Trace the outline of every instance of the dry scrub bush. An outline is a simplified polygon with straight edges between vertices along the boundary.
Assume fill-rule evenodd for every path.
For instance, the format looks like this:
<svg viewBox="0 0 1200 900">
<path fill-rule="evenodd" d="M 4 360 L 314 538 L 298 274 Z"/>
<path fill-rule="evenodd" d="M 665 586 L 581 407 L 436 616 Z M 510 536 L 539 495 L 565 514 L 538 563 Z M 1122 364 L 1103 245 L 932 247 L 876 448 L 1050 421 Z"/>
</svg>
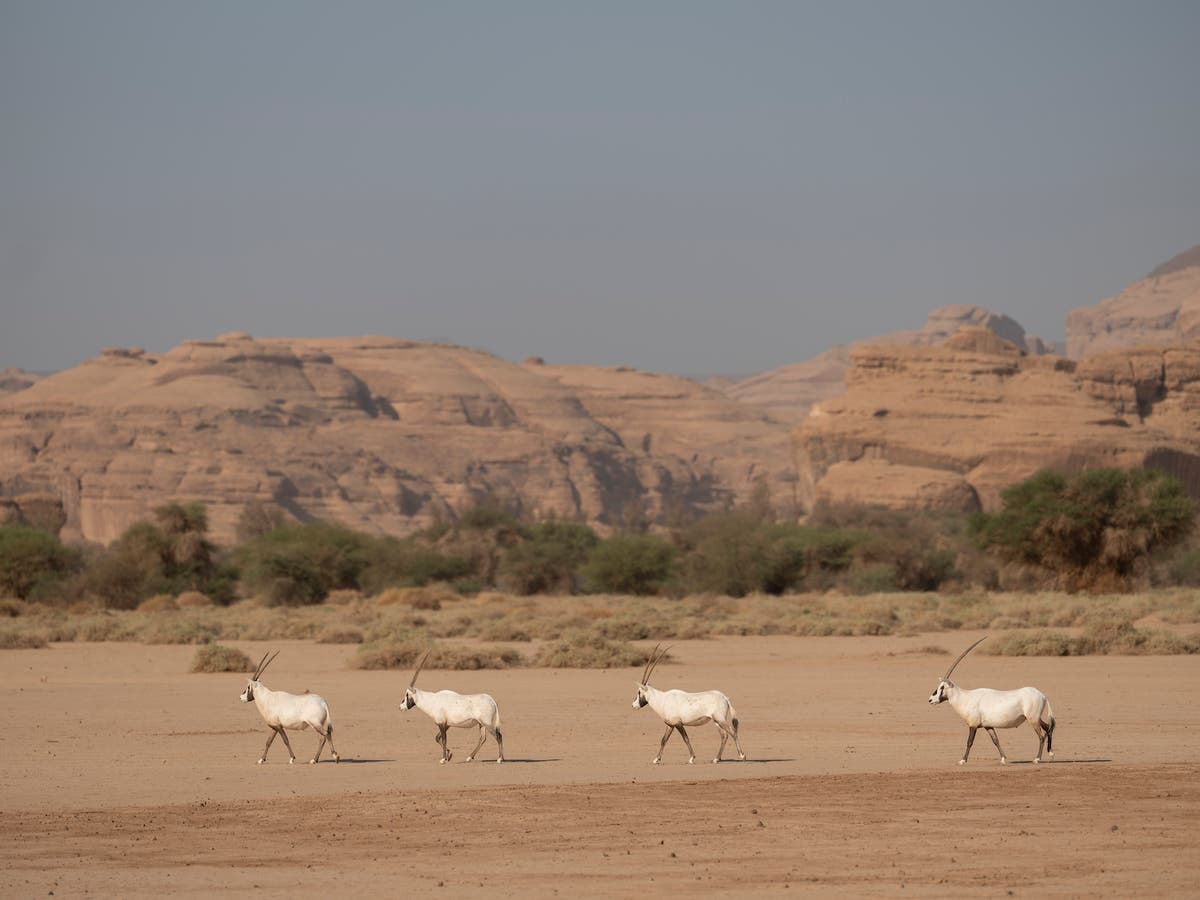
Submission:
<svg viewBox="0 0 1200 900">
<path fill-rule="evenodd" d="M 425 667 L 433 669 L 459 670 L 500 669 L 523 665 L 524 659 L 518 651 L 507 649 L 450 647 L 413 642 L 395 642 L 362 647 L 350 661 L 352 668 L 372 670 L 385 669 L 405 669 L 413 667 L 420 656 L 428 649 L 431 653 Z"/>
<path fill-rule="evenodd" d="M 343 606 L 355 604 L 362 600 L 362 595 L 360 591 L 351 589 L 341 589 L 331 591 L 325 600 L 326 604 L 336 606 Z"/>
<path fill-rule="evenodd" d="M 213 643 L 200 646 L 194 655 L 190 671 L 194 673 L 227 673 L 231 672 L 248 673 L 252 670 L 253 664 L 247 655 L 240 650 Z"/>
<path fill-rule="evenodd" d="M 177 606 L 181 609 L 189 609 L 208 608 L 214 606 L 213 601 L 206 595 L 198 591 L 187 591 L 180 594 L 176 599 Z"/>
<path fill-rule="evenodd" d="M 220 637 L 220 629 L 217 624 L 200 620 L 183 614 L 164 614 L 162 619 L 149 623 L 139 631 L 138 637 L 142 643 L 175 645 L 184 644 L 207 644 Z"/>
<path fill-rule="evenodd" d="M 613 668 L 638 666 L 646 662 L 646 653 L 623 641 L 614 641 L 593 631 L 579 631 L 559 640 L 548 643 L 539 649 L 533 661 L 534 666 L 553 668 Z"/>
<path fill-rule="evenodd" d="M 361 644 L 364 640 L 363 632 L 355 628 L 332 626 L 327 626 L 316 639 L 318 643 L 331 644 Z"/>
<path fill-rule="evenodd" d="M 31 605 L 22 600 L 15 598 L 2 598 L 0 601 L 0 617 L 14 618 L 22 616 L 29 612 Z"/>
<path fill-rule="evenodd" d="M 404 605 L 417 610 L 433 611 L 440 610 L 444 601 L 457 599 L 457 595 L 443 587 L 434 586 L 398 588 L 387 588 L 377 596 L 375 601 L 377 605 L 382 607 L 398 605 Z"/>
<path fill-rule="evenodd" d="M 137 612 L 150 612 L 173 611 L 179 608 L 178 604 L 173 596 L 169 594 L 157 594 L 142 601 L 137 607 Z"/>
<path fill-rule="evenodd" d="M 49 641 L 45 632 L 36 630 L 30 630 L 22 628 L 6 628 L 0 628 L 0 650 L 23 649 L 36 649 L 46 647 Z"/>
</svg>

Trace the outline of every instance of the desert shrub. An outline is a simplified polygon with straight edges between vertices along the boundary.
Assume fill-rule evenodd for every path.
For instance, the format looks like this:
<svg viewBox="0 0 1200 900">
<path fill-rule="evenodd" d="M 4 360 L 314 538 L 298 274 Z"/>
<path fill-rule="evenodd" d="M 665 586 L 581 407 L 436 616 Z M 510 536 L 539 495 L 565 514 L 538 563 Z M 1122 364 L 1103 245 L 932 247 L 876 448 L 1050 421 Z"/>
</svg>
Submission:
<svg viewBox="0 0 1200 900">
<path fill-rule="evenodd" d="M 176 604 L 181 609 L 195 609 L 212 607 L 214 604 L 212 600 L 204 594 L 198 591 L 185 591 L 176 598 Z"/>
<path fill-rule="evenodd" d="M 431 653 L 425 667 L 432 669 L 462 670 L 503 669 L 521 665 L 524 659 L 518 651 L 502 648 L 465 648 L 414 642 L 393 642 L 363 646 L 350 661 L 351 667 L 368 670 L 412 668 L 427 649 Z"/>
<path fill-rule="evenodd" d="M 1127 588 L 1131 577 L 1144 567 L 1152 554 L 1174 547 L 1188 535 L 1194 524 L 1194 507 L 1178 480 L 1158 470 L 1095 469 L 1070 476 L 1045 471 L 1002 491 L 1002 509 L 993 515 L 979 514 L 972 527 L 981 545 L 992 549 L 1006 559 L 1038 566 L 1068 589 Z"/>
<path fill-rule="evenodd" d="M 533 661 L 534 666 L 553 668 L 615 668 L 643 665 L 647 655 L 629 643 L 608 638 L 594 631 L 579 631 L 561 639 L 547 643 L 538 650 Z"/>
<path fill-rule="evenodd" d="M 443 552 L 420 544 L 413 539 L 401 540 L 394 537 L 386 537 L 372 540 L 365 549 L 365 564 L 359 580 L 361 588 L 370 595 L 392 587 L 422 586 L 432 582 L 450 582 L 463 578 L 472 572 L 471 562 L 461 555 Z"/>
<path fill-rule="evenodd" d="M 599 541 L 596 534 L 585 524 L 551 520 L 532 526 L 526 539 L 505 549 L 501 555 L 498 570 L 498 580 L 501 587 L 519 595 L 547 593 L 574 593 L 578 586 L 578 573 Z"/>
<path fill-rule="evenodd" d="M 218 624 L 180 615 L 165 614 L 160 617 L 156 617 L 139 630 L 138 635 L 142 643 L 175 645 L 184 644 L 205 644 L 216 640 L 220 635 L 220 628 Z"/>
<path fill-rule="evenodd" d="M 56 537 L 42 530 L 23 525 L 2 525 L 0 529 L 0 594 L 25 599 L 39 593 L 44 593 L 78 569 L 80 562 L 80 553 L 63 545 Z"/>
<path fill-rule="evenodd" d="M 254 664 L 245 653 L 237 649 L 214 643 L 208 643 L 198 648 L 194 655 L 190 670 L 193 673 L 251 673 Z"/>
<path fill-rule="evenodd" d="M 21 600 L 9 597 L 0 599 L 0 618 L 16 618 L 26 614 L 30 611 L 31 605 Z"/>
<path fill-rule="evenodd" d="M 333 644 L 361 644 L 365 640 L 362 631 L 356 628 L 330 625 L 321 632 L 316 639 L 318 643 Z"/>
<path fill-rule="evenodd" d="M 363 598 L 362 592 L 354 589 L 340 589 L 331 591 L 326 598 L 326 603 L 330 605 L 341 606 L 355 604 Z"/>
<path fill-rule="evenodd" d="M 625 594 L 650 595 L 659 592 L 671 577 L 676 553 L 674 547 L 663 539 L 651 534 L 620 534 L 598 543 L 591 551 L 584 573 L 591 587 L 602 592 Z"/>
<path fill-rule="evenodd" d="M 179 608 L 175 598 L 169 594 L 157 594 L 142 601 L 137 607 L 137 612 L 156 612 L 176 610 Z"/>
<path fill-rule="evenodd" d="M 44 630 L 18 627 L 0 627 L 0 650 L 23 649 L 39 649 L 47 646 L 49 639 Z"/>
<path fill-rule="evenodd" d="M 283 510 L 275 504 L 258 500 L 252 500 L 243 506 L 235 527 L 236 538 L 239 544 L 249 543 L 285 526 L 288 520 Z"/>
<path fill-rule="evenodd" d="M 238 548 L 243 579 L 272 605 L 295 606 L 319 603 L 334 589 L 358 589 L 360 575 L 364 569 L 370 540 L 367 536 L 342 527 L 324 523 L 313 523 L 276 529 Z"/>
<path fill-rule="evenodd" d="M 383 607 L 401 605 L 415 610 L 432 611 L 440 610 L 444 602 L 448 602 L 457 599 L 457 595 L 443 586 L 429 586 L 416 588 L 391 588 L 384 591 L 375 598 L 376 605 Z"/>
</svg>

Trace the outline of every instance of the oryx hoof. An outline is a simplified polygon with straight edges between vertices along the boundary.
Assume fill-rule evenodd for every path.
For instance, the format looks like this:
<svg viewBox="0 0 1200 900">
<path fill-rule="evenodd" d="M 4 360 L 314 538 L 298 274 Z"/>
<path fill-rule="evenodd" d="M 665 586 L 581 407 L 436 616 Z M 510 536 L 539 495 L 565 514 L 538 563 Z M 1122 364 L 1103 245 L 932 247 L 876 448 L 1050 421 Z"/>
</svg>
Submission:
<svg viewBox="0 0 1200 900">
<path fill-rule="evenodd" d="M 722 761 L 721 760 L 718 756 L 718 758 L 714 758 L 712 761 L 713 764 L 718 764 Z"/>
<path fill-rule="evenodd" d="M 318 760 L 314 758 L 309 761 L 309 765 L 313 765 L 317 764 Z"/>
<path fill-rule="evenodd" d="M 739 759 L 743 761 L 747 759 L 746 755 L 743 753 L 739 753 Z"/>
<path fill-rule="evenodd" d="M 468 756 L 465 761 L 466 762 L 470 762 L 474 761 L 475 757 L 473 756 Z"/>
<path fill-rule="evenodd" d="M 499 764 L 503 763 L 505 761 L 503 757 L 499 757 L 498 759 L 497 757 L 496 763 Z"/>
<path fill-rule="evenodd" d="M 695 763 L 695 758 L 694 756 L 690 758 L 689 757 L 688 764 L 690 765 L 694 765 Z"/>
<path fill-rule="evenodd" d="M 1008 760 L 1004 757 L 1002 756 L 1000 760 L 1001 765 L 1006 765 L 1008 764 Z"/>
<path fill-rule="evenodd" d="M 655 765 L 659 765 L 661 762 L 661 758 L 656 758 L 651 762 Z"/>
<path fill-rule="evenodd" d="M 444 765 L 447 761 L 448 760 L 444 757 L 439 760 L 439 764 Z"/>
<path fill-rule="evenodd" d="M 1054 751 L 1050 750 L 1049 752 L 1048 750 L 1048 756 L 1052 758 L 1053 758 L 1054 754 Z"/>
<path fill-rule="evenodd" d="M 1040 764 L 1042 760 L 1041 759 L 1040 757 L 1035 757 L 1032 762 L 1035 764 Z"/>
<path fill-rule="evenodd" d="M 965 759 L 961 759 L 958 761 L 958 765 L 962 766 L 966 764 L 967 760 L 964 758 Z"/>
<path fill-rule="evenodd" d="M 335 764 L 340 762 L 340 756 L 335 753 L 333 757 Z"/>
<path fill-rule="evenodd" d="M 293 765 L 296 761 L 296 757 L 291 757 L 289 760 L 289 765 Z"/>
<path fill-rule="evenodd" d="M 266 758 L 264 757 L 257 760 L 257 764 L 261 765 L 266 763 Z"/>
</svg>

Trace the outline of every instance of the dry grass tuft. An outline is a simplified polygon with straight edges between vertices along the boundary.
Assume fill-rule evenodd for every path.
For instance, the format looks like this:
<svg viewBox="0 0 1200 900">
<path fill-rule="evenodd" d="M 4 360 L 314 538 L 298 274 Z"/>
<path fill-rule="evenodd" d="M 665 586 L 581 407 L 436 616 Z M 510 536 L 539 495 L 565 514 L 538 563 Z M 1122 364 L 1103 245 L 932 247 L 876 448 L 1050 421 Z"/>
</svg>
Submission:
<svg viewBox="0 0 1200 900">
<path fill-rule="evenodd" d="M 413 642 L 394 642 L 362 647 L 349 664 L 354 668 L 373 670 L 380 669 L 411 669 L 428 648 L 430 655 L 426 665 L 430 669 L 462 670 L 495 669 L 509 668 L 522 665 L 525 661 L 519 652 L 511 649 L 449 647 L 442 645 L 430 645 Z"/>
<path fill-rule="evenodd" d="M 188 609 L 209 608 L 214 606 L 214 602 L 206 595 L 198 591 L 187 591 L 180 594 L 176 599 L 177 606 L 181 609 Z"/>
<path fill-rule="evenodd" d="M 355 628 L 332 625 L 326 627 L 316 639 L 318 643 L 331 644 L 361 644 L 364 640 L 363 632 Z"/>
<path fill-rule="evenodd" d="M 49 639 L 48 635 L 42 631 L 12 628 L 0 628 L 0 650 L 23 649 L 39 649 L 47 646 Z"/>
<path fill-rule="evenodd" d="M 627 642 L 610 639 L 595 631 L 579 631 L 559 640 L 548 643 L 539 649 L 533 661 L 534 666 L 554 668 L 618 668 L 644 665 L 647 654 Z"/>
<path fill-rule="evenodd" d="M 179 606 L 175 598 L 169 594 L 159 594 L 146 599 L 137 606 L 137 612 L 153 612 L 172 611 L 177 610 Z"/>
<path fill-rule="evenodd" d="M 17 598 L 2 598 L 0 601 L 0 618 L 16 618 L 26 614 L 30 611 L 31 605 Z"/>
<path fill-rule="evenodd" d="M 214 643 L 201 645 L 195 653 L 190 671 L 194 673 L 226 673 L 230 672 L 249 673 L 253 670 L 254 665 L 247 655 L 240 650 Z"/>
</svg>

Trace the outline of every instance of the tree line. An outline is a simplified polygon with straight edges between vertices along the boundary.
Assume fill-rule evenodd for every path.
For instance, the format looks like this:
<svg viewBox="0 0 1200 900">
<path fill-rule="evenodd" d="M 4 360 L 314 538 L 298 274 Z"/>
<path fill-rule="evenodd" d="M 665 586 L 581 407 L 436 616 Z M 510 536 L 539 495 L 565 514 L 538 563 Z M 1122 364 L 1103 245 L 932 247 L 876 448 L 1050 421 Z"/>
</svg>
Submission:
<svg viewBox="0 0 1200 900">
<path fill-rule="evenodd" d="M 166 503 L 148 520 L 135 523 L 107 548 L 67 545 L 48 532 L 20 523 L 0 526 L 0 595 L 64 606 L 83 601 L 117 609 L 134 608 L 150 597 L 197 590 L 219 604 L 254 595 L 275 606 L 321 603 L 332 591 L 351 590 L 371 596 L 389 588 L 443 583 L 466 595 L 487 589 L 522 595 L 592 593 L 741 596 L 752 593 L 932 591 L 964 588 L 1122 591 L 1156 584 L 1200 584 L 1200 550 L 1191 542 L 1196 510 L 1177 479 L 1155 470 L 1096 469 L 1069 476 L 1045 471 L 1004 491 L 999 511 L 968 516 L 864 507 L 819 507 L 802 523 L 776 521 L 764 498 L 660 531 L 650 531 L 633 516 L 623 529 L 604 537 L 584 523 L 554 519 L 527 522 L 501 497 L 403 538 L 373 535 L 325 522 L 296 523 L 273 505 L 253 501 L 241 510 L 235 545 L 221 548 L 209 540 L 206 508 L 200 503 Z"/>
</svg>

